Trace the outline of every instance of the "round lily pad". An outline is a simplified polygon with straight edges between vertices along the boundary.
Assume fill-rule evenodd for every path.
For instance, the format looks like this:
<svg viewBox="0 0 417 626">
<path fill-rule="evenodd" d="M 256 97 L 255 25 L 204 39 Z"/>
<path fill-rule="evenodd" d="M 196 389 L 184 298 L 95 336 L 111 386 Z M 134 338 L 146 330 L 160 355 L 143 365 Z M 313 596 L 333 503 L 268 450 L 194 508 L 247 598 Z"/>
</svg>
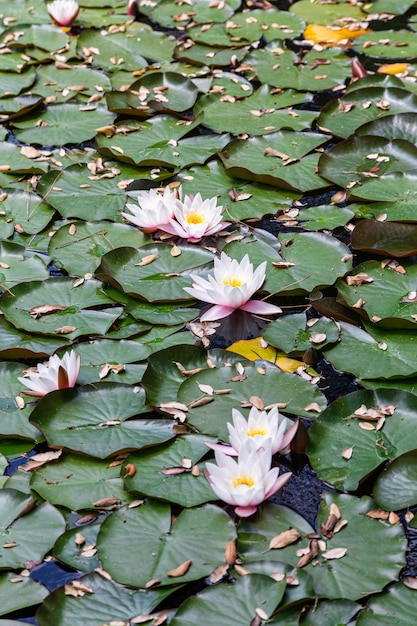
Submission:
<svg viewBox="0 0 417 626">
<path fill-rule="evenodd" d="M 390 626 L 396 621 L 403 626 L 413 626 L 415 617 L 416 603 L 416 597 L 415 590 L 408 588 L 403 583 L 392 584 L 386 591 L 370 598 L 364 610 L 359 616 L 357 622 L 357 626 Z"/>
<path fill-rule="evenodd" d="M 129 469 L 133 464 L 135 471 L 131 477 L 126 470 L 125 486 L 129 492 L 138 492 L 147 496 L 174 502 L 185 507 L 190 507 L 199 505 L 209 501 L 217 500 L 217 497 L 203 474 L 204 464 L 197 465 L 198 461 L 207 454 L 209 450 L 205 443 L 207 436 L 189 435 L 185 437 L 178 438 L 167 444 L 130 454 L 126 459 L 124 467 Z M 183 467 L 185 458 L 193 465 L 187 468 Z"/>
<path fill-rule="evenodd" d="M 339 329 L 334 321 L 324 317 L 317 319 L 315 324 L 307 322 L 305 314 L 293 314 L 281 317 L 268 325 L 263 334 L 264 339 L 273 346 L 282 350 L 287 354 L 293 353 L 302 354 L 306 350 L 310 348 L 315 348 L 319 349 L 328 343 L 333 343 L 337 341 L 339 337 Z"/>
<path fill-rule="evenodd" d="M 199 579 L 209 575 L 217 565 L 224 562 L 224 551 L 228 543 L 234 539 L 236 534 L 234 523 L 222 509 L 210 504 L 182 511 L 173 523 L 171 517 L 171 510 L 169 504 L 146 501 L 144 505 L 134 508 L 120 509 L 105 520 L 98 535 L 97 546 L 99 557 L 104 568 L 116 581 L 135 587 L 145 587 L 150 580 L 157 580 L 162 585 L 181 584 Z M 176 571 L 182 564 L 186 564 L 182 573 Z M 140 561 L 140 569 L 135 565 Z"/>
<path fill-rule="evenodd" d="M 393 461 L 399 456 L 417 447 L 417 437 L 414 438 L 417 402 L 415 395 L 401 390 L 380 388 L 373 391 L 361 391 L 339 398 L 324 411 L 316 420 L 309 432 L 309 443 L 307 451 L 311 464 L 322 480 L 326 480 L 338 488 L 354 491 L 362 481 L 372 472 L 387 461 Z"/>
<path fill-rule="evenodd" d="M 376 502 L 382 507 L 387 510 L 397 510 L 412 506 L 417 503 L 416 477 L 417 475 L 417 450 L 414 449 L 397 457 L 379 476 L 374 484 L 373 495 Z M 415 441 L 413 446 L 417 448 Z"/>
<path fill-rule="evenodd" d="M 0 609 L 0 615 L 8 615 L 14 611 L 18 611 L 22 609 L 40 604 L 48 595 L 47 588 L 28 577 L 18 577 L 12 572 L 8 572 L 0 575 L 0 596 L 1 600 Z M 16 577 L 17 579 L 19 584 L 16 584 Z"/>
<path fill-rule="evenodd" d="M 150 411 L 144 403 L 144 393 L 135 392 L 134 388 L 122 384 L 102 382 L 86 388 L 60 390 L 46 395 L 37 404 L 31 415 L 31 419 L 45 435 L 51 447 L 63 447 L 100 458 L 105 458 L 118 452 L 135 449 L 165 441 L 173 436 L 172 423 L 168 420 L 156 419 L 131 419 L 136 416 Z"/>
<path fill-rule="evenodd" d="M 36 503 L 32 498 L 16 490 L 7 488 L 0 490 L 1 525 L 0 530 L 1 542 L 0 555 L 2 568 L 15 569 L 25 567 L 26 562 L 32 560 L 40 560 L 52 547 L 56 539 L 61 535 L 65 528 L 65 520 L 60 512 L 47 502 L 35 507 L 28 513 L 27 508 Z"/>
</svg>

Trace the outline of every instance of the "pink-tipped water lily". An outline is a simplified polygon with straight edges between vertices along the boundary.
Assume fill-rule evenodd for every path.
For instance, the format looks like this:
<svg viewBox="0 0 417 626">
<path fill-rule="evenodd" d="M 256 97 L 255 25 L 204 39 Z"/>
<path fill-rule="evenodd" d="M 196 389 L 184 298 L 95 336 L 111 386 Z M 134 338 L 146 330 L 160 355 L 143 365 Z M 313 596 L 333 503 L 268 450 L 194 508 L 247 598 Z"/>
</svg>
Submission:
<svg viewBox="0 0 417 626">
<path fill-rule="evenodd" d="M 54 0 L 53 2 L 47 5 L 47 9 L 50 16 L 58 26 L 67 27 L 71 25 L 74 20 L 77 16 L 79 11 L 79 6 L 76 0 Z"/>
<path fill-rule="evenodd" d="M 237 409 L 232 409 L 232 414 L 233 424 L 227 423 L 229 435 L 230 446 L 206 442 L 211 449 L 216 450 L 230 456 L 238 456 L 240 448 L 248 439 L 252 439 L 257 450 L 270 445 L 272 454 L 280 453 L 284 454 L 288 451 L 289 445 L 296 433 L 298 426 L 298 421 L 293 422 L 284 416 L 280 414 L 277 408 L 273 407 L 269 412 L 252 407 L 249 414 L 248 421 Z"/>
<path fill-rule="evenodd" d="M 35 371 L 28 370 L 25 374 L 25 376 L 18 379 L 22 384 L 29 388 L 29 391 L 25 390 L 25 394 L 37 397 L 41 397 L 52 391 L 67 388 L 74 387 L 80 370 L 80 356 L 76 355 L 74 351 L 64 353 L 66 354 L 61 358 L 56 355 L 51 356 L 48 362 L 38 364 Z"/>
<path fill-rule="evenodd" d="M 153 232 L 159 229 L 165 230 L 165 228 L 173 214 L 177 203 L 180 203 L 181 193 L 181 187 L 173 191 L 168 185 L 161 194 L 154 189 L 139 192 L 137 196 L 137 206 L 133 204 L 127 204 L 126 207 L 131 213 L 121 213 L 125 218 L 146 232 Z"/>
<path fill-rule="evenodd" d="M 211 303 L 215 305 L 200 317 L 201 322 L 208 321 L 215 321 L 226 317 L 238 309 L 257 314 L 266 315 L 280 313 L 281 309 L 274 305 L 258 300 L 250 300 L 251 296 L 261 287 L 264 281 L 267 262 L 260 263 L 255 272 L 247 254 L 240 263 L 236 260 L 229 257 L 223 252 L 220 258 L 214 259 L 214 276 L 209 275 L 207 280 L 197 275 L 190 274 L 194 285 L 183 288 L 191 295 L 199 300 Z"/>
<path fill-rule="evenodd" d="M 262 450 L 258 450 L 253 440 L 249 439 L 241 445 L 237 460 L 219 451 L 215 451 L 215 457 L 217 465 L 213 463 L 206 463 L 206 476 L 214 492 L 220 499 L 229 504 L 235 506 L 235 513 L 241 517 L 247 517 L 256 512 L 257 506 L 267 499 L 286 484 L 291 476 L 290 472 L 280 475 L 277 467 L 271 469 L 272 452 L 269 441 Z"/>
<path fill-rule="evenodd" d="M 175 208 L 173 217 L 169 219 L 169 224 L 164 226 L 164 230 L 169 233 L 186 239 L 190 242 L 198 242 L 204 237 L 216 233 L 230 225 L 230 223 L 222 221 L 223 217 L 222 211 L 224 206 L 217 206 L 217 197 L 203 200 L 201 194 L 197 193 L 195 196 L 189 195 L 186 196 L 183 203 L 177 203 Z"/>
</svg>

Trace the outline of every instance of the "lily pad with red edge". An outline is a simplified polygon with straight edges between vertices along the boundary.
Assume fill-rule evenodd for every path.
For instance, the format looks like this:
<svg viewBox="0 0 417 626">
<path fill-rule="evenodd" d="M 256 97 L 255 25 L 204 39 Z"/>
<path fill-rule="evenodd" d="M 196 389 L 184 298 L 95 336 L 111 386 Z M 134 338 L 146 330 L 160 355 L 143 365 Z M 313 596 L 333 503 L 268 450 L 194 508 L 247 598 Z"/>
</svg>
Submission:
<svg viewBox="0 0 417 626">
<path fill-rule="evenodd" d="M 357 224 L 352 234 L 351 241 L 352 247 L 356 249 L 371 252 L 375 254 L 393 257 L 405 257 L 417 254 L 417 226 L 413 224 L 409 224 L 390 221 L 388 222 L 383 222 L 376 220 L 363 220 Z"/>
</svg>

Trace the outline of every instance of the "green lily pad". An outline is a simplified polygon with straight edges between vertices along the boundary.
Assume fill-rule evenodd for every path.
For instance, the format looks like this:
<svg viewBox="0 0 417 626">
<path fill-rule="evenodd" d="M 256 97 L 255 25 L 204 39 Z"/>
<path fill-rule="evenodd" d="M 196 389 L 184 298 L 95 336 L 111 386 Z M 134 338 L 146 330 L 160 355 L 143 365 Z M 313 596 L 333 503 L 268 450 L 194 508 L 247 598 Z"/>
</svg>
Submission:
<svg viewBox="0 0 417 626">
<path fill-rule="evenodd" d="M 317 322 L 310 326 L 312 320 L 307 321 L 305 314 L 293 314 L 281 317 L 268 325 L 263 334 L 263 338 L 271 345 L 281 350 L 286 354 L 294 353 L 297 354 L 303 354 L 306 349 L 313 348 L 321 349 L 325 345 L 336 342 L 339 337 L 339 329 L 334 321 L 324 317 L 315 320 Z"/>
<path fill-rule="evenodd" d="M 115 503 L 113 507 L 119 504 L 127 504 L 132 500 L 123 487 L 123 481 L 120 475 L 120 466 L 116 466 L 107 461 L 71 454 L 62 456 L 59 460 L 33 471 L 31 479 L 31 488 L 43 498 L 54 504 L 64 506 L 74 511 L 86 509 L 99 510 L 105 507 L 100 504 L 96 505 L 93 503 L 109 499 Z"/>
<path fill-rule="evenodd" d="M 2 203 L 2 211 L 4 211 L 3 219 L 13 225 L 13 227 L 19 226 L 25 234 L 34 234 L 45 228 L 52 218 L 54 214 L 54 210 L 36 194 L 20 190 L 8 189 L 7 196 Z"/>
<path fill-rule="evenodd" d="M 135 31 L 135 50 L 149 60 L 161 62 L 168 62 L 172 61 L 173 54 L 176 44 L 176 40 L 174 36 L 163 32 L 144 28 L 144 25 L 139 23 L 142 29 Z"/>
<path fill-rule="evenodd" d="M 198 95 L 198 91 L 192 81 L 180 74 L 173 72 L 152 72 L 146 74 L 141 78 L 133 83 L 127 93 L 128 103 L 131 97 L 133 102 L 137 101 L 139 92 L 139 98 L 141 105 L 146 105 L 157 111 L 167 111 L 182 112 L 193 107 Z"/>
<path fill-rule="evenodd" d="M 10 288 L 19 282 L 25 282 L 47 278 L 49 274 L 46 264 L 40 255 L 34 255 L 26 252 L 24 247 L 10 242 L 0 241 L 0 256 L 2 265 L 0 267 L 0 285 L 4 288 Z"/>
<path fill-rule="evenodd" d="M 342 599 L 342 600 L 319 601 L 314 607 L 309 609 L 301 615 L 300 626 L 332 626 L 335 624 L 348 624 L 359 610 L 360 609 L 360 605 L 351 601 Z"/>
<path fill-rule="evenodd" d="M 322 537 L 326 547 L 324 552 L 319 547 L 317 555 L 313 561 L 306 565 L 303 569 L 312 575 L 316 595 L 331 599 L 343 598 L 354 601 L 362 599 L 365 589 L 367 594 L 381 590 L 391 579 L 396 579 L 405 562 L 406 539 L 400 522 L 394 525 L 368 517 L 366 513 L 376 508 L 376 504 L 368 497 L 359 498 L 343 494 L 325 493 L 320 507 L 318 525 L 325 524 L 329 515 L 330 505 L 336 505 L 340 511 L 342 519 L 348 520 L 348 524 L 329 538 Z M 238 528 L 239 552 L 245 563 L 245 567 L 250 569 L 251 560 L 268 559 L 296 565 L 299 560 L 298 550 L 309 545 L 309 539 L 303 539 L 306 535 L 312 532 L 305 520 L 289 509 L 269 503 L 263 505 L 256 515 L 248 521 L 241 521 Z M 300 540 L 286 547 L 274 550 L 267 550 L 271 539 L 289 528 L 296 528 L 302 536 Z M 371 558 L 373 566 L 370 571 L 368 564 Z M 335 556 L 331 556 L 333 549 L 338 549 Z M 383 542 L 384 551 L 379 550 Z M 343 556 L 341 549 L 347 550 Z M 329 550 L 329 557 L 325 556 Z"/>
<path fill-rule="evenodd" d="M 373 492 L 373 496 L 378 505 L 387 510 L 397 510 L 412 506 L 417 503 L 416 479 L 417 473 L 417 450 L 414 449 L 410 451 L 398 456 L 393 461 L 378 477 L 374 485 Z M 414 447 L 417 448 L 417 443 L 414 441 Z"/>
<path fill-rule="evenodd" d="M 18 95 L 22 92 L 29 89 L 35 81 L 36 77 L 36 72 L 32 66 L 20 73 L 4 72 L 0 72 L 0 95 L 1 97 L 13 95 Z"/>
<path fill-rule="evenodd" d="M 196 23 L 217 22 L 223 22 L 233 15 L 234 11 L 240 6 L 239 0 L 229 0 L 219 5 L 210 5 L 204 0 L 193 0 L 191 13 L 189 16 L 187 12 L 188 7 L 179 5 L 173 0 L 159 0 L 154 5 L 150 5 L 145 2 L 140 2 L 140 9 L 143 14 L 151 16 L 153 20 L 160 24 L 170 26 L 177 23 L 183 25 L 190 21 L 191 17 Z"/>
<path fill-rule="evenodd" d="M 285 49 L 281 41 L 272 41 L 264 48 L 254 50 L 245 58 L 245 62 L 255 71 L 259 80 L 270 85 L 281 89 L 286 88 L 312 92 L 328 89 L 342 85 L 351 73 L 351 59 L 339 48 L 331 48 L 318 51 L 310 51 L 303 58 L 303 63 L 299 65 L 297 55 L 293 52 Z"/>
<path fill-rule="evenodd" d="M 370 177 L 378 177 L 393 172 L 403 172 L 417 169 L 417 149 L 411 142 L 400 139 L 387 140 L 381 137 L 367 136 L 354 136 L 335 146 L 321 157 L 319 164 L 319 172 L 321 176 L 342 187 L 350 189 L 354 185 L 358 184 Z M 343 169 L 339 166 L 343 158 Z"/>
<path fill-rule="evenodd" d="M 99 458 L 104 458 L 117 453 L 156 444 L 171 438 L 173 434 L 171 421 L 159 419 L 132 419 L 136 416 L 150 412 L 144 401 L 144 393 L 135 392 L 135 388 L 121 384 L 102 382 L 86 388 L 60 390 L 46 395 L 37 404 L 31 415 L 31 419 L 45 435 L 50 446 L 54 448 L 62 447 Z"/>
<path fill-rule="evenodd" d="M 201 193 L 203 198 L 212 196 L 214 190 L 218 198 L 218 204 L 225 206 L 227 218 L 236 221 L 251 218 L 260 218 L 266 214 L 275 214 L 281 207 L 286 207 L 301 196 L 301 193 L 274 188 L 273 194 L 270 186 L 257 183 L 253 183 L 229 176 L 218 160 L 211 160 L 207 165 L 192 167 L 177 174 L 176 179 L 181 182 L 185 194 L 192 194 Z"/>
<path fill-rule="evenodd" d="M 149 302 L 165 302 L 171 300 L 190 300 L 183 288 L 190 285 L 189 272 L 197 273 L 207 269 L 207 264 L 213 260 L 213 254 L 205 249 L 188 246 L 180 246 L 181 253 L 177 256 L 171 256 L 172 246 L 165 244 L 144 245 L 138 250 L 131 248 L 119 248 L 104 255 L 101 263 L 96 272 L 97 277 L 130 295 L 143 298 Z M 151 255 L 155 255 L 154 261 L 144 265 L 141 260 Z"/>
<path fill-rule="evenodd" d="M 113 33 L 111 37 L 108 37 L 106 31 L 92 30 L 85 29 L 77 39 L 77 51 L 80 57 L 88 58 L 93 68 L 97 68 L 112 72 L 122 69 L 132 72 L 147 67 L 147 62 L 143 55 L 135 45 L 134 38 L 127 38 L 125 32 Z M 101 126 L 105 124 L 98 124 Z"/>
<path fill-rule="evenodd" d="M 32 48 L 39 49 L 43 51 L 53 52 L 65 47 L 68 44 L 69 38 L 62 30 L 50 24 L 26 24 L 24 31 L 20 25 L 9 27 L 9 33 L 18 32 L 20 36 L 16 38 L 18 48 L 25 47 L 26 53 L 32 56 L 33 52 Z M 12 42 L 8 42 L 12 44 L 12 48 L 15 47 Z"/>
<path fill-rule="evenodd" d="M 308 23 L 314 23 L 328 26 L 341 18 L 352 18 L 356 20 L 366 19 L 366 15 L 362 12 L 361 7 L 349 4 L 347 5 L 343 2 L 337 2 L 333 4 L 323 4 L 321 0 L 300 0 L 291 7 L 291 12 L 300 17 Z"/>
<path fill-rule="evenodd" d="M 130 492 L 138 492 L 147 496 L 165 500 L 176 503 L 188 508 L 218 499 L 208 482 L 203 474 L 204 464 L 197 465 L 198 461 L 207 454 L 209 450 L 205 443 L 207 436 L 189 435 L 157 447 L 132 453 L 127 457 L 124 467 L 133 465 L 136 470 L 133 476 L 125 475 L 125 487 Z M 194 467 L 198 467 L 200 472 L 198 476 L 191 473 L 191 468 L 187 471 L 175 473 L 175 470 L 181 470 L 184 459 L 190 459 Z M 172 470 L 172 475 L 168 474 Z"/>
<path fill-rule="evenodd" d="M 20 363 L 14 363 L 6 361 L 0 361 L 0 374 L 2 378 L 2 383 L 0 395 L 0 433 L 2 437 L 15 437 L 29 439 L 35 442 L 42 440 L 42 436 L 39 430 L 29 422 L 29 416 L 33 408 L 30 404 L 26 404 L 21 408 L 18 407 L 18 402 L 23 400 L 23 396 L 20 395 L 22 391 L 22 385 L 18 380 L 25 366 Z M 19 395 L 19 401 L 15 400 Z"/>
<path fill-rule="evenodd" d="M 366 477 L 386 461 L 393 461 L 399 456 L 417 447 L 417 439 L 413 435 L 414 431 L 415 413 L 417 404 L 415 395 L 401 390 L 380 388 L 373 391 L 361 391 L 339 398 L 317 418 L 309 432 L 310 440 L 307 451 L 311 464 L 320 477 L 338 488 L 354 491 Z M 386 415 L 382 428 L 376 429 L 378 415 L 383 416 L 385 409 L 393 415 Z M 355 412 L 365 404 L 363 417 Z M 370 409 L 381 409 L 380 413 L 369 413 Z M 362 428 L 364 423 L 374 428 L 370 430 Z"/>
<path fill-rule="evenodd" d="M 37 190 L 52 206 L 58 210 L 62 217 L 67 218 L 75 217 L 86 220 L 97 221 L 103 219 L 110 219 L 114 221 L 121 221 L 120 213 L 124 206 L 125 198 L 125 192 L 115 185 L 114 177 L 110 178 L 103 178 L 92 176 L 90 169 L 85 165 L 74 165 L 63 170 L 54 170 L 47 173 L 40 179 Z M 108 171 L 111 176 L 110 167 Z"/>
<path fill-rule="evenodd" d="M 163 304 L 159 305 L 151 304 L 136 301 L 128 304 L 126 308 L 130 315 L 136 319 L 147 321 L 151 323 L 156 319 L 162 324 L 168 325 L 175 325 L 182 322 L 183 323 L 190 321 L 196 317 L 197 312 L 195 308 L 182 307 L 177 304 Z"/>
<path fill-rule="evenodd" d="M 396 139 L 404 139 L 414 145 L 417 141 L 417 113 L 398 113 L 394 115 L 388 115 L 363 125 L 356 130 L 356 134 L 361 135 L 370 135 L 384 137 L 391 140 Z"/>
<path fill-rule="evenodd" d="M 61 513 L 47 501 L 27 512 L 27 508 L 35 504 L 33 498 L 13 489 L 1 489 L 0 494 L 1 524 L 0 533 L 2 545 L 0 549 L 1 567 L 11 569 L 24 568 L 26 562 L 32 560 L 41 560 L 46 553 L 51 549 L 56 539 L 61 535 L 65 528 L 65 521 Z"/>
<path fill-rule="evenodd" d="M 31 332 L 20 331 L 4 319 L 0 317 L 0 357 L 3 359 L 14 359 L 43 358 L 49 356 L 62 346 L 69 342 L 64 336 L 60 338 L 36 335 Z"/>
<path fill-rule="evenodd" d="M 140 341 L 121 339 L 117 341 L 103 339 L 76 344 L 73 348 L 76 353 L 80 355 L 81 361 L 81 367 L 77 382 L 83 384 L 94 382 L 98 382 L 103 379 L 107 382 L 112 382 L 128 384 L 133 384 L 139 382 L 145 369 L 144 361 L 151 352 L 151 348 Z M 119 372 L 118 365 L 126 366 Z M 111 365 L 116 367 L 115 372 L 110 369 Z"/>
<path fill-rule="evenodd" d="M 354 186 L 351 193 L 352 197 L 367 200 L 399 203 L 399 208 L 410 203 L 414 202 L 417 195 L 417 174 L 414 170 L 404 172 L 395 172 L 386 174 L 374 179 L 365 180 L 359 185 Z M 383 209 L 379 214 L 386 214 Z M 388 203 L 387 211 L 391 210 Z"/>
<path fill-rule="evenodd" d="M 40 145 L 61 145 L 73 143 L 77 144 L 92 138 L 96 135 L 96 129 L 112 123 L 114 116 L 104 105 L 98 105 L 92 108 L 69 103 L 49 105 L 46 111 L 30 114 L 23 119 L 13 120 L 14 132 L 17 139 L 22 142 Z"/>
<path fill-rule="evenodd" d="M 19 610 L 39 604 L 48 596 L 48 592 L 47 588 L 28 577 L 22 577 L 18 585 L 14 582 L 16 578 L 16 574 L 12 572 L 8 572 L 0 575 L 0 596 L 1 602 L 0 615 L 6 615 Z"/>
<path fill-rule="evenodd" d="M 267 258 L 269 262 L 266 269 L 266 280 L 262 288 L 267 292 L 289 295 L 305 293 L 334 283 L 337 276 L 342 276 L 351 269 L 351 257 L 349 248 L 333 237 L 322 233 L 292 233 L 278 235 L 281 246 L 280 255 L 264 241 L 246 238 L 240 242 L 233 242 L 225 247 L 225 251 L 232 257 L 241 260 L 247 253 L 255 267 Z"/>
<path fill-rule="evenodd" d="M 101 565 L 95 551 L 95 546 L 99 529 L 100 531 L 101 521 L 86 526 L 81 529 L 77 527 L 69 530 L 61 535 L 56 542 L 53 549 L 54 556 L 62 562 L 82 572 L 92 572 Z M 85 540 L 81 544 L 79 536 L 80 532 Z"/>
<path fill-rule="evenodd" d="M 325 356 L 336 368 L 346 372 L 350 372 L 359 378 L 368 379 L 382 379 L 401 378 L 416 375 L 417 371 L 417 345 L 414 331 L 405 329 L 393 330 L 384 328 L 380 329 L 374 325 L 365 324 L 366 331 L 345 322 L 340 322 L 341 330 L 341 341 L 324 349 Z"/>
<path fill-rule="evenodd" d="M 204 619 L 205 626 L 216 626 L 220 623 L 224 626 L 245 626 L 256 620 L 260 607 L 267 617 L 271 617 L 282 598 L 285 590 L 285 582 L 278 583 L 268 576 L 252 573 L 239 578 L 232 584 L 220 585 L 216 587 L 207 589 L 184 602 L 177 611 L 172 622 L 172 626 L 192 626 Z"/>
<path fill-rule="evenodd" d="M 370 598 L 364 610 L 359 616 L 356 622 L 357 626 L 390 626 L 396 621 L 403 626 L 413 626 L 415 617 L 416 603 L 416 598 L 415 591 L 400 583 L 392 585 L 384 592 Z"/>
<path fill-rule="evenodd" d="M 340 226 L 343 226 L 353 218 L 355 214 L 351 209 L 351 207 L 340 207 L 329 205 L 323 205 L 301 210 L 296 218 L 299 224 L 305 229 L 310 231 L 327 230 L 333 230 Z"/>
<path fill-rule="evenodd" d="M 309 191 L 324 187 L 328 184 L 315 173 L 314 169 L 318 163 L 318 154 L 307 154 L 315 148 L 323 144 L 325 140 L 324 136 L 316 133 L 297 133 L 289 131 L 281 131 L 257 137 L 251 137 L 247 139 L 235 139 L 220 153 L 220 157 L 227 171 L 230 175 L 293 190 Z"/>
<path fill-rule="evenodd" d="M 364 124 L 389 115 L 400 113 L 417 112 L 417 96 L 406 90 L 396 87 L 371 86 L 353 90 L 337 100 L 333 100 L 323 107 L 317 122 L 319 127 L 340 137 L 347 137 L 356 131 L 356 129 Z"/>
<path fill-rule="evenodd" d="M 172 590 L 153 590 L 145 592 L 141 590 L 132 590 L 105 578 L 97 573 L 92 573 L 83 577 L 80 581 L 86 588 L 92 590 L 80 596 L 76 597 L 67 594 L 63 585 L 51 593 L 37 613 L 38 626 L 50 626 L 53 622 L 54 626 L 72 626 L 77 623 L 87 626 L 95 626 L 99 623 L 104 625 L 116 621 L 123 620 L 123 623 L 135 616 L 151 613 L 169 594 Z"/>
<path fill-rule="evenodd" d="M 336 285 L 339 294 L 337 298 L 353 308 L 360 298 L 364 302 L 360 309 L 366 311 L 368 316 L 373 322 L 377 322 L 382 326 L 411 328 L 415 326 L 417 313 L 417 302 L 413 300 L 413 294 L 411 294 L 411 302 L 408 294 L 414 290 L 417 273 L 415 266 L 408 267 L 404 275 L 396 272 L 388 266 L 382 267 L 380 262 L 370 261 L 355 267 L 354 271 L 343 280 L 339 280 Z M 359 284 L 347 284 L 355 280 L 356 275 Z"/>
<path fill-rule="evenodd" d="M 103 96 L 103 91 L 112 89 L 109 77 L 103 72 L 84 67 L 58 68 L 55 65 L 49 64 L 41 67 L 37 70 L 38 80 L 34 92 L 45 97 L 54 97 L 56 103 L 65 102 L 74 98 L 82 98 L 86 100 L 92 96 L 98 95 Z"/>
<path fill-rule="evenodd" d="M 122 246 L 140 247 L 150 239 L 139 230 L 124 224 L 115 224 L 108 221 L 92 222 L 85 222 L 77 221 L 67 225 L 63 225 L 50 240 L 49 253 L 55 262 L 59 262 L 70 274 L 82 276 L 86 273 L 94 273 L 100 263 L 102 256 L 108 252 Z"/>
<path fill-rule="evenodd" d="M 72 339 L 82 335 L 91 335 L 104 334 L 118 317 L 123 310 L 119 307 L 109 307 L 113 302 L 100 288 L 102 283 L 93 279 L 85 281 L 74 288 L 74 280 L 69 277 L 59 277 L 41 281 L 34 281 L 30 283 L 20 283 L 2 296 L 2 307 L 6 319 L 19 328 L 36 333 L 42 333 L 53 335 L 64 334 L 66 338 Z M 64 309 L 44 314 L 30 313 L 33 308 L 44 305 L 64 307 Z M 99 311 L 96 307 L 102 307 Z"/>
<path fill-rule="evenodd" d="M 381 59 L 398 60 L 415 60 L 417 57 L 417 47 L 413 33 L 407 30 L 379 30 L 359 37 L 354 40 L 353 44 L 354 50 L 360 54 L 364 53 L 369 57 Z"/>
<path fill-rule="evenodd" d="M 268 41 L 280 38 L 287 39 L 293 39 L 302 34 L 305 27 L 304 21 L 293 13 L 287 11 L 254 9 L 235 14 L 232 19 L 226 23 L 225 29 L 231 36 L 252 42 L 262 38 Z"/>
<path fill-rule="evenodd" d="M 22 151 L 22 147 L 6 142 L 2 142 L 1 147 L 1 162 L 0 164 L 5 172 L 24 174 L 39 174 L 44 173 L 47 169 L 47 164 L 39 159 L 27 158 Z"/>
<path fill-rule="evenodd" d="M 296 111 L 289 107 L 309 101 L 312 97 L 290 89 L 278 94 L 271 94 L 271 89 L 266 85 L 262 85 L 254 94 L 236 102 L 229 102 L 210 94 L 199 99 L 194 109 L 196 114 L 201 113 L 203 125 L 217 132 L 230 132 L 235 134 L 248 133 L 253 136 L 264 135 L 283 128 L 299 131 L 310 127 L 317 115 L 316 113 L 309 111 Z"/>
<path fill-rule="evenodd" d="M 227 68 L 231 66 L 235 60 L 242 61 L 248 51 L 248 47 L 222 47 L 212 46 L 196 43 L 191 47 L 185 43 L 179 43 L 174 51 L 174 58 L 180 61 L 198 65 L 208 66 L 216 68 Z"/>
<path fill-rule="evenodd" d="M 217 565 L 224 562 L 224 551 L 228 543 L 235 538 L 236 533 L 234 524 L 229 516 L 221 509 L 213 505 L 207 504 L 197 508 L 183 510 L 172 524 L 170 505 L 147 500 L 143 505 L 136 508 L 122 509 L 114 513 L 103 522 L 98 537 L 97 546 L 99 557 L 104 568 L 117 581 L 131 586 L 143 588 L 151 580 L 157 579 L 162 586 L 189 582 L 208 576 Z M 187 561 L 191 561 L 188 570 L 181 577 L 169 574 Z M 135 567 L 139 560 L 141 567 Z"/>
<path fill-rule="evenodd" d="M 325 398 L 317 388 L 295 374 L 284 373 L 270 362 L 258 361 L 237 368 L 232 365 L 222 367 L 206 369 L 189 377 L 182 384 L 178 393 L 178 400 L 188 405 L 202 399 L 207 402 L 189 406 L 187 413 L 187 423 L 206 435 L 215 436 L 224 441 L 228 440 L 227 423 L 231 422 L 232 408 L 252 407 L 250 399 L 253 395 L 261 398 L 265 406 L 273 405 L 278 402 L 287 404 L 282 411 L 291 415 L 302 415 L 313 419 L 326 405 Z M 213 389 L 213 394 L 201 389 L 201 385 L 207 385 Z M 309 408 L 310 403 L 315 403 L 313 409 Z M 243 368 L 244 374 L 238 374 Z"/>
</svg>

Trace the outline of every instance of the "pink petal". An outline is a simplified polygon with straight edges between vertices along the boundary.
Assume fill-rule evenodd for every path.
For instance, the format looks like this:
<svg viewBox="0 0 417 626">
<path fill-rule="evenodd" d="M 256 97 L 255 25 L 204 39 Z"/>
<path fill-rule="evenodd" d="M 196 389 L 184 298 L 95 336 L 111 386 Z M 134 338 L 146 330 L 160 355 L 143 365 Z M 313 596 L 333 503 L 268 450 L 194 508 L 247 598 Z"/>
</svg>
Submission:
<svg viewBox="0 0 417 626">
<path fill-rule="evenodd" d="M 276 452 L 279 452 L 283 450 L 288 447 L 288 446 L 294 437 L 297 431 L 299 424 L 299 420 L 297 420 L 285 433 L 279 448 Z"/>
<path fill-rule="evenodd" d="M 210 449 L 221 452 L 226 455 L 231 456 L 238 456 L 238 452 L 231 446 L 206 441 L 204 442 Z"/>
<path fill-rule="evenodd" d="M 260 300 L 250 300 L 238 308 L 248 312 L 256 314 L 265 315 L 270 315 L 280 313 L 283 311 L 280 308 L 276 306 Z"/>
<path fill-rule="evenodd" d="M 271 488 L 265 495 L 265 500 L 267 499 L 277 491 L 283 487 L 290 478 L 291 478 L 292 474 L 290 471 L 279 476 L 278 477 Z"/>
<path fill-rule="evenodd" d="M 254 514 L 257 510 L 257 506 L 247 506 L 245 507 L 236 507 L 235 509 L 235 513 L 240 517 L 248 517 Z"/>
<path fill-rule="evenodd" d="M 209 321 L 216 321 L 220 319 L 224 318 L 232 314 L 236 309 L 233 307 L 222 305 L 215 305 L 212 307 L 200 317 L 200 322 Z"/>
</svg>

